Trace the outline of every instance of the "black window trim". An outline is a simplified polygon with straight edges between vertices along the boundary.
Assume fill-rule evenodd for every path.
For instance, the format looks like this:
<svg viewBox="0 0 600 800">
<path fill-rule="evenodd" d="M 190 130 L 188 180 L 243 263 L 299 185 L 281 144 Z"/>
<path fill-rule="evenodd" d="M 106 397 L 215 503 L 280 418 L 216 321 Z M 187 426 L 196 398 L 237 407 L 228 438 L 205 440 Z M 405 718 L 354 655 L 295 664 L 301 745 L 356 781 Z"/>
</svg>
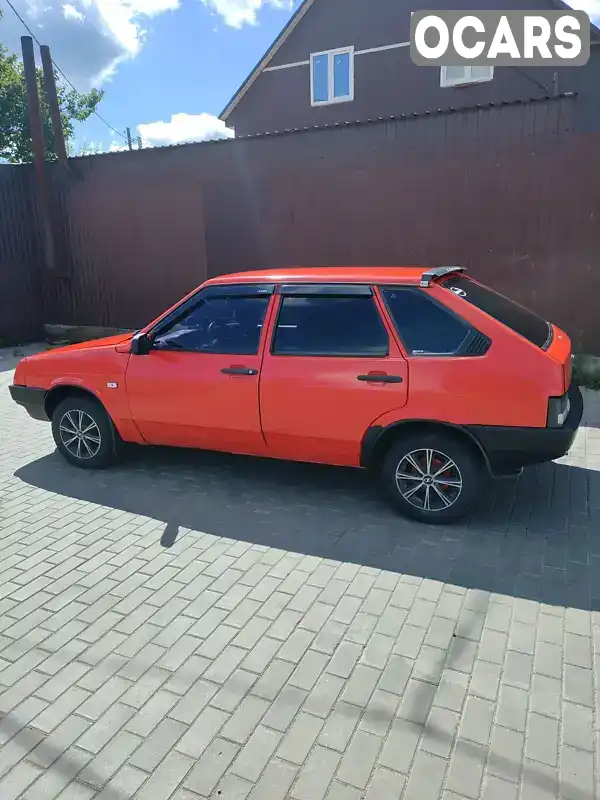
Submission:
<svg viewBox="0 0 600 800">
<path fill-rule="evenodd" d="M 224 284 L 208 286 L 200 289 L 177 307 L 148 332 L 152 346 L 157 352 L 168 352 L 191 353 L 199 355 L 216 355 L 248 357 L 257 355 L 260 351 L 260 343 L 264 330 L 264 323 L 267 317 L 269 306 L 268 302 L 265 311 L 257 349 L 255 353 L 223 353 L 208 351 L 202 351 L 180 347 L 174 348 L 166 347 L 154 348 L 154 340 L 171 327 L 176 324 L 206 299 L 245 298 L 265 297 L 270 299 L 275 292 L 275 284 L 251 283 L 247 284 Z"/>
<path fill-rule="evenodd" d="M 286 284 L 279 286 L 279 303 L 272 330 L 269 351 L 270 356 L 278 358 L 355 358 L 363 358 L 384 359 L 390 357 L 390 334 L 376 302 L 372 285 L 361 284 Z M 310 352 L 278 353 L 274 351 L 279 320 L 286 297 L 328 297 L 337 299 L 363 297 L 370 298 L 386 338 L 386 354 L 352 354 L 336 352 L 318 353 Z M 297 287 L 300 291 L 295 291 Z"/>
<path fill-rule="evenodd" d="M 325 296 L 345 298 L 356 297 L 372 297 L 374 293 L 372 285 L 366 284 L 330 283 L 317 283 L 313 284 L 303 283 L 287 283 L 279 286 L 278 294 L 285 296 L 298 296 L 302 297 L 319 296 Z"/>
<path fill-rule="evenodd" d="M 464 352 L 475 337 L 482 336 L 491 343 L 490 337 L 483 333 L 457 313 L 419 286 L 405 285 L 382 284 L 377 287 L 380 293 L 382 300 L 389 315 L 395 332 L 398 336 L 406 354 L 407 358 L 479 358 L 486 353 L 473 354 Z M 395 322 L 393 314 L 386 297 L 386 291 L 402 291 L 421 293 L 430 303 L 437 306 L 463 325 L 466 330 L 466 334 L 460 346 L 453 352 L 436 353 L 432 352 L 423 353 L 410 350 L 407 345 L 398 327 Z"/>
<path fill-rule="evenodd" d="M 181 320 L 184 316 L 195 308 L 201 302 L 208 298 L 247 297 L 255 297 L 272 296 L 275 292 L 275 284 L 252 283 L 248 284 L 215 285 L 201 288 L 177 307 L 148 331 L 148 335 L 152 341 L 167 328 Z"/>
</svg>

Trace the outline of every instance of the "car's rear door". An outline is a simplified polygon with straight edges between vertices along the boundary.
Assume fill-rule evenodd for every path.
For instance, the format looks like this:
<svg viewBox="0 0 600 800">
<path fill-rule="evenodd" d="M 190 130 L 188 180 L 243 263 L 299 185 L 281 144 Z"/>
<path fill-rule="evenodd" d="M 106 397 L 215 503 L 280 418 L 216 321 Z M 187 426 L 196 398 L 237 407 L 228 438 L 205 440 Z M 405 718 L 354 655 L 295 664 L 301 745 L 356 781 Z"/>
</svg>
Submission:
<svg viewBox="0 0 600 800">
<path fill-rule="evenodd" d="M 270 285 L 246 285 L 212 286 L 200 292 L 191 303 L 186 303 L 182 315 L 176 312 L 163 322 L 154 336 L 152 350 L 146 355 L 131 355 L 127 369 L 126 384 L 132 417 L 145 440 L 152 444 L 195 447 L 258 454 L 266 449 L 260 423 L 258 390 L 265 322 L 274 287 Z"/>
<path fill-rule="evenodd" d="M 281 286 L 271 328 L 269 345 L 265 348 L 260 383 L 260 401 L 262 425 L 269 455 L 283 458 L 354 466 L 359 464 L 361 440 L 370 425 L 383 414 L 406 404 L 408 388 L 407 364 L 392 336 L 371 287 L 364 285 L 296 285 Z"/>
</svg>

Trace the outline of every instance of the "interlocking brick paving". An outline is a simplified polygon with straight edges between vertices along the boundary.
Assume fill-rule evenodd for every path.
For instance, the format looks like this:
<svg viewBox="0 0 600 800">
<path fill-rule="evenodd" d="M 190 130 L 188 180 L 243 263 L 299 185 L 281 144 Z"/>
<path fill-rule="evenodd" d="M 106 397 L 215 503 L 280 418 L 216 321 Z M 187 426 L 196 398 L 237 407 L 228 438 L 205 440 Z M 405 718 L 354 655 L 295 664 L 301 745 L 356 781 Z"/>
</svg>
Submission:
<svg viewBox="0 0 600 800">
<path fill-rule="evenodd" d="M 49 425 L 31 420 L 7 395 L 15 361 L 8 351 L 0 355 L 0 800 L 195 800 L 218 797 L 222 800 L 461 800 L 595 799 L 597 791 L 600 606 L 600 402 L 587 392 L 585 422 L 567 459 L 526 471 L 521 479 L 487 486 L 480 506 L 467 523 L 442 529 L 419 525 L 398 517 L 382 500 L 370 476 L 359 472 L 195 452 L 137 449 L 111 471 L 88 473 L 69 467 L 54 451 Z"/>
</svg>

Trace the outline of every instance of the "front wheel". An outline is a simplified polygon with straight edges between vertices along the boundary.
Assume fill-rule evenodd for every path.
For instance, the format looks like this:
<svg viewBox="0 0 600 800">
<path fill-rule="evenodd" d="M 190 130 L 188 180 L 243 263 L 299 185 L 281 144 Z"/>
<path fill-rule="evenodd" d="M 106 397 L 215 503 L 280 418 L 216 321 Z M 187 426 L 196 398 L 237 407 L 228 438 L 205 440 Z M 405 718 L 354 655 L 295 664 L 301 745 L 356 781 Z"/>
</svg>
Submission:
<svg viewBox="0 0 600 800">
<path fill-rule="evenodd" d="M 443 524 L 453 522 L 466 517 L 476 504 L 482 486 L 483 468 L 482 460 L 470 445 L 443 433 L 410 434 L 393 445 L 383 463 L 382 476 L 386 492 L 399 511 L 406 516 L 430 524 Z"/>
<path fill-rule="evenodd" d="M 57 449 L 68 462 L 79 467 L 89 469 L 102 469 L 115 462 L 119 442 L 118 435 L 108 415 L 100 403 L 82 396 L 68 397 L 59 404 L 52 415 L 52 432 Z"/>
</svg>

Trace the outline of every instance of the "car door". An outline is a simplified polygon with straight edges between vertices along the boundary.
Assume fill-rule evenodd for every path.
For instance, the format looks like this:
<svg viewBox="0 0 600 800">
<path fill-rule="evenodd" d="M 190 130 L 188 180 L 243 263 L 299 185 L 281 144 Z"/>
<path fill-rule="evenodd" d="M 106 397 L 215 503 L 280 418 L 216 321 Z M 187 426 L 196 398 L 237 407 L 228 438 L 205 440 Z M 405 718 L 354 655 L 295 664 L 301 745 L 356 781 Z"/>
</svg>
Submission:
<svg viewBox="0 0 600 800">
<path fill-rule="evenodd" d="M 152 346 L 148 355 L 131 355 L 126 374 L 126 384 L 132 416 L 143 438 L 150 444 L 194 447 L 244 453 L 260 453 L 266 448 L 260 425 L 258 389 L 264 325 L 274 286 L 255 284 L 208 287 L 182 306 L 183 311 L 176 310 L 151 333 Z"/>
<path fill-rule="evenodd" d="M 385 412 L 404 407 L 407 401 L 408 381 L 407 364 L 392 336 L 371 287 L 362 285 L 290 285 L 280 287 L 269 346 L 265 351 L 260 382 L 261 418 L 269 455 L 285 458 L 343 465 L 359 465 L 361 440 L 370 425 Z"/>
</svg>

